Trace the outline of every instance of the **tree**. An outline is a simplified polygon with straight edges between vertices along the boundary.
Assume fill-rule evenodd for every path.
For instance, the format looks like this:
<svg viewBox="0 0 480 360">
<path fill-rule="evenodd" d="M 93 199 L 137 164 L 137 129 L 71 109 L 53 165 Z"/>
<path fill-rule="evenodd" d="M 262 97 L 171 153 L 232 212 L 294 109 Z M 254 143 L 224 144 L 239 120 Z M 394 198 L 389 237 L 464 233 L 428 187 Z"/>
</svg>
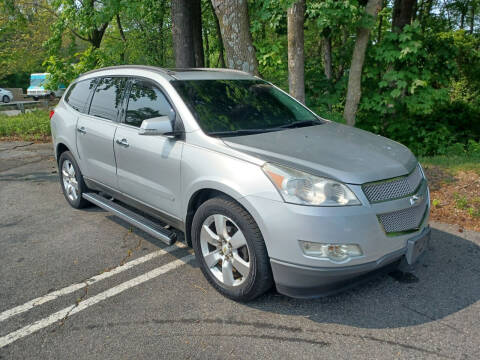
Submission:
<svg viewBox="0 0 480 360">
<path fill-rule="evenodd" d="M 50 36 L 50 28 L 44 25 L 50 20 L 51 16 L 42 6 L 46 6 L 46 0 L 38 1 L 37 4 L 31 5 L 29 1 L 23 0 L 18 0 L 14 2 L 4 2 L 0 0 L 0 81 L 9 76 L 19 81 L 11 81 L 18 87 L 28 85 L 24 82 L 25 77 L 29 77 L 29 73 L 34 72 L 38 72 L 42 70 L 42 63 L 46 56 L 46 52 L 42 45 Z M 3 86 L 9 86 L 3 82 Z"/>
<path fill-rule="evenodd" d="M 213 16 L 215 24 L 215 28 L 217 40 L 217 45 L 219 49 L 219 56 L 217 64 L 217 66 L 219 62 L 221 68 L 225 68 L 226 66 L 224 52 L 224 47 L 221 32 L 218 18 L 215 12 L 215 10 L 211 1 L 209 0 L 209 2 Z"/>
<path fill-rule="evenodd" d="M 175 61 L 175 66 L 179 68 L 188 68 L 195 67 L 195 60 L 194 45 L 192 21 L 192 13 L 193 13 L 190 0 L 172 0 L 171 10 L 172 22 L 172 33 Z"/>
<path fill-rule="evenodd" d="M 227 61 L 226 62 L 229 68 L 241 70 L 258 75 L 258 62 L 256 58 L 256 53 L 253 45 L 252 36 L 249 27 L 249 20 L 247 0 L 212 0 L 212 4 L 215 10 L 219 23 L 223 42 L 225 49 Z"/>
<path fill-rule="evenodd" d="M 400 33 L 407 24 L 410 24 L 414 16 L 416 10 L 416 6 L 417 0 L 395 0 L 393 9 L 392 18 L 392 31 Z"/>
<path fill-rule="evenodd" d="M 344 117 L 348 125 L 354 126 L 357 111 L 361 96 L 361 80 L 364 61 L 370 33 L 370 27 L 362 25 L 357 28 L 356 40 L 353 52 L 349 75 L 346 99 L 344 110 Z M 366 16 L 375 19 L 377 14 L 381 7 L 382 0 L 368 0 L 365 10 Z"/>
<path fill-rule="evenodd" d="M 304 62 L 305 64 L 304 53 L 304 34 L 305 0 L 298 0 L 287 9 L 288 56 L 288 63 L 289 85 L 290 94 L 303 103 L 305 103 Z"/>
<path fill-rule="evenodd" d="M 103 2 L 96 0 L 81 1 L 63 0 L 52 2 L 53 6 L 47 5 L 44 8 L 57 18 L 57 36 L 61 36 L 65 28 L 78 38 L 89 43 L 94 50 L 100 48 L 101 43 L 108 25 L 120 10 L 120 0 L 110 0 Z"/>
<path fill-rule="evenodd" d="M 193 41 L 193 46 L 195 62 L 195 67 L 199 67 L 201 68 L 205 66 L 204 52 L 203 48 L 202 29 L 202 17 L 201 0 L 191 0 L 192 12 L 192 17 L 191 21 Z"/>
</svg>

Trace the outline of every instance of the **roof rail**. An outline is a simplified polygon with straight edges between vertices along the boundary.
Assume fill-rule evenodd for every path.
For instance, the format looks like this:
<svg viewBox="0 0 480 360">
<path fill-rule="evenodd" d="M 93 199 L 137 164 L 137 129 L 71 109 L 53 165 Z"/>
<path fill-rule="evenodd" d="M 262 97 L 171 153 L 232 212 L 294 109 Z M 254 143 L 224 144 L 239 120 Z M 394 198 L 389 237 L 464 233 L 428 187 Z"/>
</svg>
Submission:
<svg viewBox="0 0 480 360">
<path fill-rule="evenodd" d="M 82 73 L 80 76 L 86 75 L 106 70 L 125 69 L 133 69 L 148 70 L 172 76 L 172 72 L 171 70 L 153 66 L 141 65 L 116 65 L 118 66 L 113 66 L 105 67 L 88 71 L 89 72 Z"/>
<path fill-rule="evenodd" d="M 251 75 L 253 74 L 247 72 L 235 69 L 225 68 L 170 68 L 168 69 L 164 69 L 174 72 L 194 71 L 207 71 L 226 72 L 239 73 L 247 75 Z"/>
<path fill-rule="evenodd" d="M 175 78 L 175 72 L 198 71 L 209 71 L 216 72 L 235 73 L 247 75 L 251 76 L 253 74 L 243 71 L 234 69 L 226 68 L 171 68 L 167 69 L 153 66 L 141 65 L 118 65 L 116 66 L 111 66 L 92 70 L 81 74 L 80 76 L 82 76 L 91 74 L 107 70 L 124 69 L 136 69 L 153 71 L 162 74 Z"/>
</svg>

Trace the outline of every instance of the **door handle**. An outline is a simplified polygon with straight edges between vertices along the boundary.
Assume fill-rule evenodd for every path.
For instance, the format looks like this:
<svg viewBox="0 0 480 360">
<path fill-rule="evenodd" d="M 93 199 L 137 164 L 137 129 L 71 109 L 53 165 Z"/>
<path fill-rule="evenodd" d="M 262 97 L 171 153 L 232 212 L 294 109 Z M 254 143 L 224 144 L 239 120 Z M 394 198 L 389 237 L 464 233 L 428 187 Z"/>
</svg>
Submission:
<svg viewBox="0 0 480 360">
<path fill-rule="evenodd" d="M 86 127 L 81 126 L 83 127 L 77 128 L 77 130 L 78 132 L 84 134 L 88 133 L 87 132 L 85 128 Z"/>
<path fill-rule="evenodd" d="M 116 139 L 116 143 L 121 146 L 125 147 L 129 147 L 129 144 L 126 138 L 124 138 L 120 140 L 118 139 Z"/>
</svg>

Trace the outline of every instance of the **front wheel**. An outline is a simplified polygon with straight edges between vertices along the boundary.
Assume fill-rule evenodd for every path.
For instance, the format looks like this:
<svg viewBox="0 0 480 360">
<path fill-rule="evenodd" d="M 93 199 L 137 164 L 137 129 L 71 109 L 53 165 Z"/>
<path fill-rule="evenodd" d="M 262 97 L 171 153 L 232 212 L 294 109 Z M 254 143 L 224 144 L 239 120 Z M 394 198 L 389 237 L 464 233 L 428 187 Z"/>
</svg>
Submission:
<svg viewBox="0 0 480 360">
<path fill-rule="evenodd" d="M 64 151 L 59 158 L 59 175 L 63 193 L 68 203 L 73 207 L 79 209 L 88 206 L 90 203 L 82 197 L 82 194 L 88 190 L 84 182 L 83 177 L 77 164 L 73 156 L 69 151 Z"/>
<path fill-rule="evenodd" d="M 195 214 L 192 225 L 192 244 L 203 274 L 214 288 L 225 296 L 237 301 L 249 301 L 266 292 L 272 285 L 272 275 L 266 248 L 262 235 L 256 223 L 250 214 L 234 200 L 227 197 L 217 197 L 207 201 L 201 205 Z"/>
<path fill-rule="evenodd" d="M 5 103 L 9 103 L 10 101 L 10 100 L 9 96 L 5 95 L 4 94 L 2 101 Z"/>
</svg>

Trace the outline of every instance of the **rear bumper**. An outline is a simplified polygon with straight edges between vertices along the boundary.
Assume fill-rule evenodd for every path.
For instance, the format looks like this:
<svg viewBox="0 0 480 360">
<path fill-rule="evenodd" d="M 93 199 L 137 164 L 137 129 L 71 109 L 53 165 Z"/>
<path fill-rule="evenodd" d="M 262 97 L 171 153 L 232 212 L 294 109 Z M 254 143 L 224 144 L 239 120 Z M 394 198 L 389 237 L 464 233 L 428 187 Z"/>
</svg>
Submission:
<svg viewBox="0 0 480 360">
<path fill-rule="evenodd" d="M 310 267 L 286 263 L 276 260 L 271 260 L 272 269 L 278 292 L 285 295 L 298 298 L 311 298 L 328 296 L 348 289 L 373 277 L 395 270 L 407 253 L 407 247 L 388 254 L 375 261 L 356 265 L 340 267 Z M 419 239 L 430 236 L 430 228 L 426 227 L 422 232 L 409 240 Z"/>
</svg>

